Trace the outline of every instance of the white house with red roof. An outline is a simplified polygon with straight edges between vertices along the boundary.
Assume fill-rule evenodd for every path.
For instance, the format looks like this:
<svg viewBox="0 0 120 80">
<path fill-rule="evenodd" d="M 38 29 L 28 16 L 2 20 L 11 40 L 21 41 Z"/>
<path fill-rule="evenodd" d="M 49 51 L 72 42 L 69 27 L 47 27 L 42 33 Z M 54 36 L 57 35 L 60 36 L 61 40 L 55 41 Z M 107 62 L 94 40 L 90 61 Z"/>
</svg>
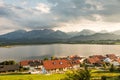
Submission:
<svg viewBox="0 0 120 80">
<path fill-rule="evenodd" d="M 70 60 L 66 60 L 64 59 L 62 60 L 49 60 L 43 61 L 43 66 L 44 68 L 47 72 L 48 73 L 61 72 L 66 71 L 68 69 L 72 68 L 72 66 L 69 61 Z"/>
<path fill-rule="evenodd" d="M 34 74 L 39 72 L 37 71 L 42 71 L 42 69 L 43 65 L 41 60 L 24 60 L 22 61 L 18 64 L 21 64 L 19 65 L 25 68 L 29 68 L 29 73 L 33 73 Z"/>
</svg>

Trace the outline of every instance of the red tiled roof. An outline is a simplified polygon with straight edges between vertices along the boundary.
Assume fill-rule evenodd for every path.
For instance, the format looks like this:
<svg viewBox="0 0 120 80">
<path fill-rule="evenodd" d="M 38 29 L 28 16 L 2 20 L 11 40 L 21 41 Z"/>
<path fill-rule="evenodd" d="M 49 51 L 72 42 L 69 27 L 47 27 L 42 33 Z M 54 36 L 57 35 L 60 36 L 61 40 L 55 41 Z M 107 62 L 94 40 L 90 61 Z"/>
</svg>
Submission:
<svg viewBox="0 0 120 80">
<path fill-rule="evenodd" d="M 119 64 L 120 62 L 120 57 L 118 60 Z"/>
<path fill-rule="evenodd" d="M 100 59 L 101 60 L 105 59 L 105 57 L 101 55 L 94 55 L 91 57 L 96 57 Z"/>
<path fill-rule="evenodd" d="M 78 60 L 72 60 L 68 61 L 70 62 L 72 66 L 80 64 L 80 61 Z"/>
<path fill-rule="evenodd" d="M 23 60 L 25 61 L 21 61 L 20 64 L 22 66 L 26 66 L 31 65 L 29 66 L 34 65 L 38 65 L 42 64 L 42 61 L 40 60 Z"/>
<path fill-rule="evenodd" d="M 29 64 L 29 60 L 23 60 L 25 61 L 21 61 L 20 64 L 22 66 L 28 66 Z"/>
<path fill-rule="evenodd" d="M 114 54 L 107 54 L 106 56 L 111 59 L 116 59 L 118 57 Z"/>
<path fill-rule="evenodd" d="M 62 59 L 63 60 L 49 60 L 43 61 L 43 66 L 44 66 L 46 70 L 59 69 L 69 67 L 71 67 L 71 65 L 69 61 L 70 60 L 66 60 Z"/>
<path fill-rule="evenodd" d="M 79 60 L 77 59 L 81 60 L 82 58 L 76 55 L 74 56 L 70 56 L 70 59 L 73 60 Z"/>
<path fill-rule="evenodd" d="M 102 61 L 100 59 L 96 57 L 91 57 L 93 58 L 89 58 L 88 57 L 87 62 L 92 64 L 95 63 L 100 63 Z"/>
<path fill-rule="evenodd" d="M 120 58 L 119 58 L 114 61 L 117 61 L 119 64 L 120 62 Z"/>
</svg>

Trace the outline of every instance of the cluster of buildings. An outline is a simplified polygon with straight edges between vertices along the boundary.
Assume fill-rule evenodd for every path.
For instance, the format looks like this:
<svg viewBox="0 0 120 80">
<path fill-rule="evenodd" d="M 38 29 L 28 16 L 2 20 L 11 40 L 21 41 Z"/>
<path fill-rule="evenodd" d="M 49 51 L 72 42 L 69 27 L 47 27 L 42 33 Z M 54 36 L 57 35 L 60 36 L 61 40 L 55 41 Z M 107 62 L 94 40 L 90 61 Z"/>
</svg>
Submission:
<svg viewBox="0 0 120 80">
<path fill-rule="evenodd" d="M 63 73 L 68 70 L 73 69 L 78 69 L 82 66 L 79 65 L 84 63 L 90 67 L 103 67 L 103 63 L 107 63 L 112 64 L 115 66 L 120 66 L 120 58 L 114 54 L 106 54 L 105 56 L 101 55 L 94 55 L 87 57 L 89 58 L 77 56 L 70 56 L 66 57 L 58 58 L 51 60 L 24 60 L 19 62 L 19 65 L 7 65 L 9 66 L 5 65 L 6 66 L 2 65 L 2 67 L 0 64 L 0 72 L 5 71 L 5 69 L 7 69 L 6 71 L 15 71 L 19 70 L 19 66 L 21 66 L 25 68 L 29 68 L 29 71 L 28 72 L 32 74 L 41 73 Z M 15 67 L 10 69 L 9 67 L 11 67 L 13 66 Z"/>
<path fill-rule="evenodd" d="M 62 73 L 68 70 L 69 69 L 78 69 L 80 66 L 80 62 L 81 64 L 80 60 L 81 62 L 82 58 L 78 56 L 70 56 L 72 57 L 68 57 L 58 58 L 60 59 L 57 58 L 53 60 L 25 60 L 20 62 L 20 66 L 22 66 L 28 68 L 28 66 L 30 70 L 28 71 L 33 74 L 36 72 L 37 74 L 39 69 L 39 73 Z"/>
<path fill-rule="evenodd" d="M 101 55 L 96 55 L 90 56 L 87 58 L 85 59 L 87 60 L 83 61 L 89 65 L 93 66 L 102 67 L 104 63 L 109 64 L 113 64 L 115 66 L 119 66 L 120 64 L 120 57 L 115 55 L 116 54 L 106 54 L 105 56 Z"/>
</svg>

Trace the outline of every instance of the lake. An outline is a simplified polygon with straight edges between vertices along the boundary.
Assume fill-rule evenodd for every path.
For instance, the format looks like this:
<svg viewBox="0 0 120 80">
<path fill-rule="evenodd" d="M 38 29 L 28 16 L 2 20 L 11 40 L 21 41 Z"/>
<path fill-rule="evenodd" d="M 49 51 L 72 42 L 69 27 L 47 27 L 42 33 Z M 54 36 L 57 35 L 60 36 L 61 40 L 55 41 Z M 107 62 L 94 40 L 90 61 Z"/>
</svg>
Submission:
<svg viewBox="0 0 120 80">
<path fill-rule="evenodd" d="M 91 55 L 98 54 L 104 55 L 106 54 L 110 54 L 112 53 L 118 55 L 120 54 L 120 45 L 99 45 L 93 44 L 95 45 L 91 44 L 48 44 L 46 45 L 33 45 L 13 46 L 9 48 L 1 47 L 0 50 L 0 61 L 7 60 L 14 60 L 18 61 L 28 59 L 40 59 L 45 57 L 46 56 L 65 56 L 74 55 L 85 56 L 87 57 Z"/>
</svg>

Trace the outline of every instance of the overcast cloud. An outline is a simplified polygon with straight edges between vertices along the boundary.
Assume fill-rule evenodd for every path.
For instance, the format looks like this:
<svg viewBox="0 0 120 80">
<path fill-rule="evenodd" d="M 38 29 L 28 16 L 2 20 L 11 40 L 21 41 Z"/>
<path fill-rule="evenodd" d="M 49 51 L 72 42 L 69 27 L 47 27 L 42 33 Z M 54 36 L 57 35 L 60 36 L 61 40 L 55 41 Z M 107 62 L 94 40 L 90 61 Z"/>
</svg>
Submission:
<svg viewBox="0 0 120 80">
<path fill-rule="evenodd" d="M 107 29 L 105 30 L 113 29 L 113 27 L 117 29 L 114 30 L 120 29 L 120 0 L 0 0 L 0 29 L 2 33 L 5 31 L 11 30 L 22 29 L 47 29 L 45 28 L 54 29 L 59 29 L 65 31 L 71 31 L 80 30 L 86 28 L 94 30 L 99 29 Z M 98 23 L 98 27 L 97 25 Z M 99 25 L 100 24 L 102 25 Z M 74 29 L 75 28 L 77 29 Z"/>
</svg>

